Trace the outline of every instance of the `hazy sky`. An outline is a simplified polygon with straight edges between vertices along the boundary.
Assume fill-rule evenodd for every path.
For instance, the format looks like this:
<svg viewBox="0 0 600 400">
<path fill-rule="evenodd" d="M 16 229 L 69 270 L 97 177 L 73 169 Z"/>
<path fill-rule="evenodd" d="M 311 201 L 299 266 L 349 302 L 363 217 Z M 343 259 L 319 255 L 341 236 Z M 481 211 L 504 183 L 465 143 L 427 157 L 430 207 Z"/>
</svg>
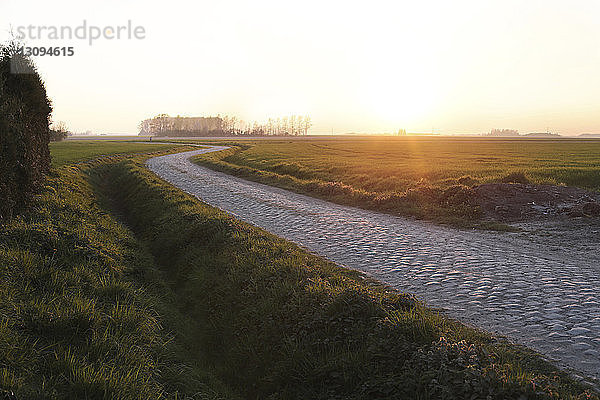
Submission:
<svg viewBox="0 0 600 400">
<path fill-rule="evenodd" d="M 525 132 L 550 130 L 566 134 L 600 131 L 600 0 L 480 1 L 262 1 L 190 1 L 108 0 L 96 1 L 0 0 L 0 40 L 7 39 L 10 26 L 81 26 L 83 21 L 99 27 L 126 25 L 128 21 L 145 29 L 145 39 L 96 40 L 91 46 L 86 40 L 27 40 L 30 46 L 74 46 L 74 57 L 36 57 L 55 109 L 54 120 L 65 120 L 71 129 L 110 133 L 136 133 L 139 121 L 161 112 L 191 116 L 231 114 L 250 120 L 294 114 L 309 114 L 314 121 L 313 133 L 336 132 L 389 132 L 404 128 L 410 132 L 477 133 L 496 128 L 513 128 Z"/>
</svg>

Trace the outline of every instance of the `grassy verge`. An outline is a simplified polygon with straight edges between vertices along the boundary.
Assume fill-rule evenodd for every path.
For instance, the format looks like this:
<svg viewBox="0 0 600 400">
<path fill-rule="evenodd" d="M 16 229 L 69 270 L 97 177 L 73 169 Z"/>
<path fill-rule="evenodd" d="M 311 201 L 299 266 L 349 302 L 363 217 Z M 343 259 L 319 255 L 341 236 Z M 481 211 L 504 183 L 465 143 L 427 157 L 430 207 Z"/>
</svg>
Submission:
<svg viewBox="0 0 600 400">
<path fill-rule="evenodd" d="M 464 138 L 373 138 L 345 139 L 267 140 L 240 143 L 233 150 L 199 156 L 194 161 L 211 168 L 263 183 L 280 187 L 343 204 L 435 221 L 461 227 L 478 227 L 500 229 L 507 227 L 480 220 L 482 215 L 478 207 L 473 187 L 480 184 L 498 182 L 511 182 L 578 186 L 590 190 L 600 190 L 600 152 L 600 140 L 547 140 Z"/>
<path fill-rule="evenodd" d="M 405 296 L 306 252 L 281 239 L 243 223 L 179 191 L 151 174 L 138 159 L 108 159 L 56 169 L 32 211 L 0 227 L 0 389 L 15 391 L 19 399 L 103 398 L 159 399 L 164 398 L 291 398 L 356 399 L 379 398 L 520 398 L 599 398 L 527 350 L 507 343 L 443 317 Z"/>
<path fill-rule="evenodd" d="M 185 352 L 174 339 L 176 317 L 169 293 L 151 255 L 131 233 L 100 207 L 86 174 L 90 166 L 66 166 L 53 172 L 31 211 L 0 226 L 0 389 L 14 391 L 19 399 L 59 399 L 72 398 L 107 399 L 111 398 L 138 399 L 181 398 L 180 393 L 197 393 L 199 398 L 219 398 L 220 384 L 200 368 L 186 359 Z"/>
</svg>

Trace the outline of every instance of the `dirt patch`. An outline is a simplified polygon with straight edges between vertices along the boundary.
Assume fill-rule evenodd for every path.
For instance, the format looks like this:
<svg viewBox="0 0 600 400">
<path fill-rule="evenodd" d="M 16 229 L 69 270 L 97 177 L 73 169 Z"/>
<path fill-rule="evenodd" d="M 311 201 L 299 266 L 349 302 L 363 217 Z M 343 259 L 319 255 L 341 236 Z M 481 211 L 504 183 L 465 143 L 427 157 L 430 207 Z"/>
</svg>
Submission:
<svg viewBox="0 0 600 400">
<path fill-rule="evenodd" d="M 540 185 L 512 183 L 493 183 L 479 185 L 474 187 L 476 202 L 481 208 L 486 218 L 506 222 L 512 222 L 556 218 L 557 216 L 573 218 L 583 217 L 596 218 L 600 217 L 600 193 L 590 192 L 580 188 L 549 185 Z"/>
</svg>

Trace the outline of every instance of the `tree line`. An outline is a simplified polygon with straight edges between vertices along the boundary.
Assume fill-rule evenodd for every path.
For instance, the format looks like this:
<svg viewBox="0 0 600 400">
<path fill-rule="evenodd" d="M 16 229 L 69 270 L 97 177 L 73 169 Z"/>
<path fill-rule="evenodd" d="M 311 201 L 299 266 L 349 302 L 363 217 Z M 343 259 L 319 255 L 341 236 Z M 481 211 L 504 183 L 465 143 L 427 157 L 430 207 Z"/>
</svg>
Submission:
<svg viewBox="0 0 600 400">
<path fill-rule="evenodd" d="M 488 133 L 483 135 L 488 136 L 496 136 L 500 137 L 513 136 L 519 136 L 519 132 L 518 130 L 508 129 L 499 129 L 495 128 L 497 129 L 493 129 Z"/>
<path fill-rule="evenodd" d="M 172 117 L 167 114 L 160 114 L 152 118 L 144 120 L 139 124 L 139 135 L 144 136 L 260 136 L 292 136 L 307 135 L 312 125 L 310 117 L 294 115 L 281 118 L 270 118 L 265 122 L 247 122 L 234 116 L 184 117 Z"/>
</svg>

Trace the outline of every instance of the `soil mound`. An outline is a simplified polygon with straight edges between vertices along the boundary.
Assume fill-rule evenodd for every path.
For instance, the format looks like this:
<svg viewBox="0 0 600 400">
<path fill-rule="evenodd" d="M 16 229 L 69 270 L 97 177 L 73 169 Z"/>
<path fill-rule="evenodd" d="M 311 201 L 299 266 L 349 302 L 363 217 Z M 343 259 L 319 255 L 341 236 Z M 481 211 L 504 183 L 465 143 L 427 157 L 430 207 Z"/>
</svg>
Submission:
<svg viewBox="0 0 600 400">
<path fill-rule="evenodd" d="M 501 221 L 521 221 L 551 218 L 558 216 L 579 217 L 600 217 L 600 194 L 573 187 L 511 183 L 492 183 L 479 185 L 473 188 L 475 192 L 476 203 L 480 206 L 486 217 Z"/>
</svg>

